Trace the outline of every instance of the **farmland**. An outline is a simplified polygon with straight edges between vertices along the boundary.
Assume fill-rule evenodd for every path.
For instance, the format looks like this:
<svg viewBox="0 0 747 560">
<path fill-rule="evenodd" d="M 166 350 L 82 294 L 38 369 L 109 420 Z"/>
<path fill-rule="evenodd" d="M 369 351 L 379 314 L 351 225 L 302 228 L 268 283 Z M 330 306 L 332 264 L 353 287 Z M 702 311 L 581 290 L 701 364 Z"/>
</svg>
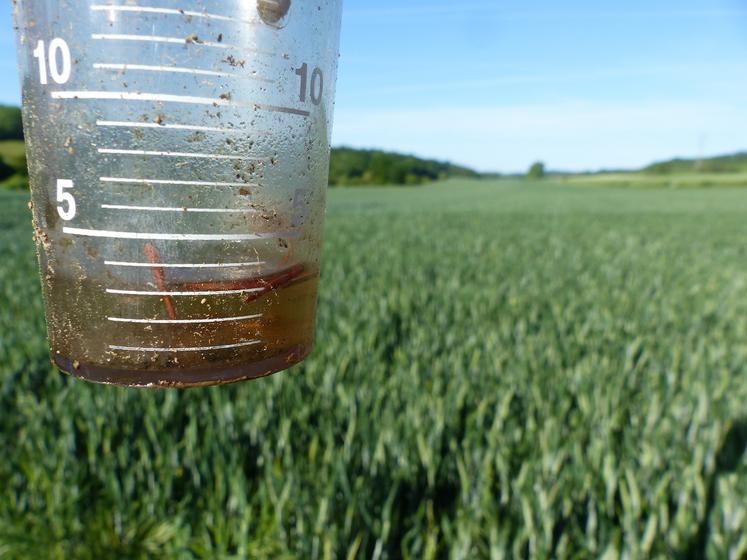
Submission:
<svg viewBox="0 0 747 560">
<path fill-rule="evenodd" d="M 271 378 L 228 387 L 186 391 L 139 391 L 91 385 L 56 374 L 49 364 L 25 193 L 0 192 L 0 558 L 143 558 L 151 556 L 182 558 L 522 558 L 741 558 L 747 555 L 747 220 L 746 189 L 587 188 L 570 183 L 462 180 L 418 188 L 355 188 L 330 191 L 315 352 L 304 364 Z"/>
</svg>

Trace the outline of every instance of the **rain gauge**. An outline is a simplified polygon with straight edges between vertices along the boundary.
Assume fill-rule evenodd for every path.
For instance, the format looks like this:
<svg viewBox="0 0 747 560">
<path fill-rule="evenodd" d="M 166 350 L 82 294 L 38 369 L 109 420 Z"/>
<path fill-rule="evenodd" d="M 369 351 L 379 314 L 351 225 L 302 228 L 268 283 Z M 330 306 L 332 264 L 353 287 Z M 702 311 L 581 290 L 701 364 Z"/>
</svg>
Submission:
<svg viewBox="0 0 747 560">
<path fill-rule="evenodd" d="M 312 350 L 333 103 L 338 58 L 341 0 L 18 0 L 14 5 L 33 216 L 52 359 L 63 372 L 94 381 L 124 385 L 180 387 L 219 384 L 264 376 L 298 363 Z"/>
</svg>

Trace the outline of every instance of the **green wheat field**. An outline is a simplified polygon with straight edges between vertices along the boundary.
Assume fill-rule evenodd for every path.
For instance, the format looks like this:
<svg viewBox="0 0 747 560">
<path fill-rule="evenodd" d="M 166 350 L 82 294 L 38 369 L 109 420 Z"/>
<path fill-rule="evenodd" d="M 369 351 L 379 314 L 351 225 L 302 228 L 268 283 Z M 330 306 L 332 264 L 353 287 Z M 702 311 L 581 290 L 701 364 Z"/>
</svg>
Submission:
<svg viewBox="0 0 747 560">
<path fill-rule="evenodd" d="M 315 352 L 302 366 L 263 380 L 207 390 L 125 390 L 70 380 L 50 366 L 25 192 L 0 192 L 0 558 L 446 558 L 743 558 L 747 557 L 747 208 L 747 189 L 640 189 L 504 180 L 446 182 L 427 187 L 337 189 L 330 192 Z"/>
</svg>

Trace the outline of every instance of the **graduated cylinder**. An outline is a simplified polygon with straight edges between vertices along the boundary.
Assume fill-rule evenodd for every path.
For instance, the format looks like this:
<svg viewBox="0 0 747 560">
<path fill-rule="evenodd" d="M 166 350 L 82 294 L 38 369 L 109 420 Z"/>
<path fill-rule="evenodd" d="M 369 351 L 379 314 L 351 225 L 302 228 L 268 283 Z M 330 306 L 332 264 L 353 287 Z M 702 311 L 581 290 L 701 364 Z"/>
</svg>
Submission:
<svg viewBox="0 0 747 560">
<path fill-rule="evenodd" d="M 185 0 L 178 6 L 164 0 L 35 2 L 27 0 L 15 4 L 19 64 L 23 86 L 23 111 L 35 227 L 52 358 L 63 371 L 95 381 L 137 386 L 188 386 L 230 382 L 269 374 L 301 361 L 312 347 L 342 0 L 315 2 L 280 0 Z"/>
</svg>

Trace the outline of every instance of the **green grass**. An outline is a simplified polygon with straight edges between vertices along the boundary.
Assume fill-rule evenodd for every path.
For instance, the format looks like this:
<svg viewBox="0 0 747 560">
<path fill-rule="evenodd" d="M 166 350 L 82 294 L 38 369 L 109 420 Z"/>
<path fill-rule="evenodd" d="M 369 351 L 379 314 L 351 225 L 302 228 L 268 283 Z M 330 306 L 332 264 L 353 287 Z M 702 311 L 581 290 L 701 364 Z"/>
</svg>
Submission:
<svg viewBox="0 0 747 560">
<path fill-rule="evenodd" d="M 519 182 L 452 182 L 427 188 L 338 190 L 330 192 L 316 350 L 303 365 L 268 379 L 221 388 L 187 391 L 136 391 L 92 385 L 60 376 L 49 365 L 25 195 L 0 191 L 0 558 L 241 558 L 524 558 L 743 558 L 747 550 L 747 189 L 588 189 L 571 185 Z"/>
</svg>

